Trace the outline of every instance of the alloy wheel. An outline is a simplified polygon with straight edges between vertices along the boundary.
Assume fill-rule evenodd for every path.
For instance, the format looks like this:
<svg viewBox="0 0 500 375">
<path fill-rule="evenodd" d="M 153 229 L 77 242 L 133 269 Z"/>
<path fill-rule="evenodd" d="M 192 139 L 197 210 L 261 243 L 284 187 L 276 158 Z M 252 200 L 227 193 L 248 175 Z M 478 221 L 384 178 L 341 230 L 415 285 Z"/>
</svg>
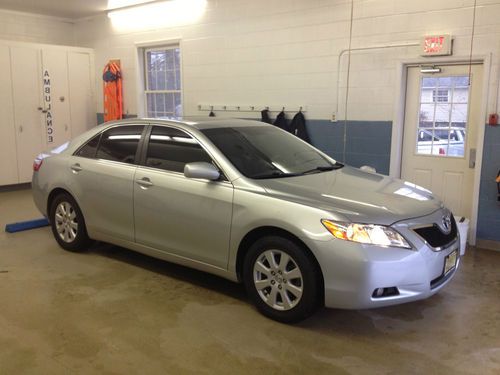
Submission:
<svg viewBox="0 0 500 375">
<path fill-rule="evenodd" d="M 274 309 L 284 311 L 294 308 L 299 302 L 303 293 L 303 279 L 302 272 L 293 258 L 285 252 L 280 250 L 272 249 L 263 252 L 258 256 L 254 264 L 253 271 L 253 279 L 255 287 L 260 297 L 266 304 Z"/>
</svg>

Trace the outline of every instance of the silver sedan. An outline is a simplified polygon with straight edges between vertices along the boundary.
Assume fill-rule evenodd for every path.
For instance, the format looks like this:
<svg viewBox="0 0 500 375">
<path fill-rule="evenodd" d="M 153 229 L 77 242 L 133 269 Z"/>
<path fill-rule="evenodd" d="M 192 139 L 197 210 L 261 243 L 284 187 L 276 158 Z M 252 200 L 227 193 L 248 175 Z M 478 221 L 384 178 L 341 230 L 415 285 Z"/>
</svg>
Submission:
<svg viewBox="0 0 500 375">
<path fill-rule="evenodd" d="M 319 306 L 354 309 L 377 307 L 413 301 L 431 296 L 449 282 L 459 265 L 459 236 L 453 215 L 428 191 L 413 184 L 343 165 L 298 138 L 271 125 L 245 120 L 218 120 L 192 123 L 161 120 L 136 119 L 110 123 L 95 128 L 52 151 L 41 155 L 34 162 L 33 193 L 36 206 L 50 221 L 55 239 L 63 249 L 81 251 L 88 248 L 92 239 L 111 243 L 159 258 L 215 274 L 244 284 L 256 307 L 268 317 L 284 322 L 297 322 L 313 314 Z"/>
</svg>

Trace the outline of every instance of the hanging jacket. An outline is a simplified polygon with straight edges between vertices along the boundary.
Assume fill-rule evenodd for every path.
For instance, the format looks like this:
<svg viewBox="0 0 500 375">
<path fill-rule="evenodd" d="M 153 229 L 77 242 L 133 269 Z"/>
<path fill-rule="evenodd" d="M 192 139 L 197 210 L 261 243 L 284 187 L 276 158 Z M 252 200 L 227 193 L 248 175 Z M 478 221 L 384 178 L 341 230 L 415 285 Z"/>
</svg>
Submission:
<svg viewBox="0 0 500 375">
<path fill-rule="evenodd" d="M 265 109 L 261 111 L 261 121 L 265 123 L 272 124 L 272 122 L 269 116 L 269 110 L 267 109 Z"/>
<path fill-rule="evenodd" d="M 291 122 L 289 131 L 293 134 L 305 141 L 309 143 L 310 143 L 310 139 L 307 132 L 306 123 L 305 117 L 301 111 L 299 111 L 294 117 Z"/>
<path fill-rule="evenodd" d="M 288 123 L 287 122 L 284 111 L 281 111 L 277 116 L 273 124 L 274 125 L 284 130 L 289 131 Z"/>
</svg>

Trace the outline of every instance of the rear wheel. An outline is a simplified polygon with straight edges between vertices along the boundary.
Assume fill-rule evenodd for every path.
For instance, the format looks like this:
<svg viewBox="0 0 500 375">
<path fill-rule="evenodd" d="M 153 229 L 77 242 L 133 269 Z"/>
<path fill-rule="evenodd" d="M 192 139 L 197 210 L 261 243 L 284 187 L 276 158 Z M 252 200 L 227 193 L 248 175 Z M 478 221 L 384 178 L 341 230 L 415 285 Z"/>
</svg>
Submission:
<svg viewBox="0 0 500 375">
<path fill-rule="evenodd" d="M 91 242 L 87 234 L 84 219 L 80 209 L 72 196 L 67 193 L 61 193 L 55 197 L 50 206 L 50 219 L 53 235 L 60 246 L 64 249 L 71 251 L 82 251 L 87 249 Z"/>
<path fill-rule="evenodd" d="M 321 290 L 320 284 L 319 271 L 315 262 L 302 246 L 286 238 L 274 236 L 268 236 L 260 239 L 251 246 L 245 258 L 243 278 L 248 293 L 261 313 L 275 320 L 286 323 L 298 322 L 312 315 L 318 308 Z"/>
</svg>

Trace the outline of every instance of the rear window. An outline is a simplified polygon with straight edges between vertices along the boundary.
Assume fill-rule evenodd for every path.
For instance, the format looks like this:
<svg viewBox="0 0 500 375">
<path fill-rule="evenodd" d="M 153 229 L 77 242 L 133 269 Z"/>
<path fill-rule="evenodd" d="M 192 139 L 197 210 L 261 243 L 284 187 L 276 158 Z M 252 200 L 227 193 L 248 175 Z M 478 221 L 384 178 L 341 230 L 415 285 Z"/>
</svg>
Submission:
<svg viewBox="0 0 500 375">
<path fill-rule="evenodd" d="M 144 127 L 139 125 L 133 125 L 129 126 L 117 126 L 107 130 L 102 133 L 96 155 L 96 158 L 127 163 L 135 163 L 137 150 L 138 146 Z"/>
<path fill-rule="evenodd" d="M 95 136 L 77 151 L 74 155 L 87 158 L 95 158 L 95 157 L 101 134 L 99 134 Z"/>
</svg>

